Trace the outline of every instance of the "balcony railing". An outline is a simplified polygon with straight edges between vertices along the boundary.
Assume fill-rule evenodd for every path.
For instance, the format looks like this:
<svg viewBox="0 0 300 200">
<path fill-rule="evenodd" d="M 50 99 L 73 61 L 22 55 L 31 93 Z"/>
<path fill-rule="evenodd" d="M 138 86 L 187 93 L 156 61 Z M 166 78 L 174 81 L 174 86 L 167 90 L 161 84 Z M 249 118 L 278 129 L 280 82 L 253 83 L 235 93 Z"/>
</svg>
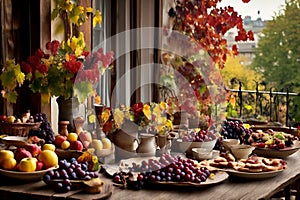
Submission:
<svg viewBox="0 0 300 200">
<path fill-rule="evenodd" d="M 248 90 L 242 89 L 243 82 L 238 81 L 239 87 L 238 89 L 225 89 L 233 94 L 236 100 L 237 104 L 236 110 L 240 118 L 248 118 L 252 117 L 257 118 L 259 115 L 271 122 L 279 122 L 286 126 L 296 126 L 297 122 L 298 108 L 300 100 L 300 94 L 295 93 L 290 91 L 291 87 L 285 88 L 279 91 L 273 91 L 276 89 L 272 88 L 268 90 L 259 90 L 259 84 L 260 83 L 256 82 L 256 90 Z M 263 84 L 265 89 L 267 87 Z"/>
</svg>

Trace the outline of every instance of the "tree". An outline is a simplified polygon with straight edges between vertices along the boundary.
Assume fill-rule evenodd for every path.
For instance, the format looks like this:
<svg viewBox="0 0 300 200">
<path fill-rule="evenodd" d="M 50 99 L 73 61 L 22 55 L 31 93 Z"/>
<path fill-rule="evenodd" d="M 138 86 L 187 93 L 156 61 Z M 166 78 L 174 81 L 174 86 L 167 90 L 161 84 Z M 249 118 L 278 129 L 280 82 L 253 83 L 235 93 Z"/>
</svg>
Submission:
<svg viewBox="0 0 300 200">
<path fill-rule="evenodd" d="M 300 0 L 290 0 L 286 2 L 284 10 L 276 16 L 268 23 L 263 31 L 263 36 L 260 38 L 256 52 L 255 58 L 251 66 L 255 69 L 263 72 L 266 82 L 270 85 L 279 89 L 286 88 L 291 84 L 300 82 L 300 75 L 299 77 L 300 67 L 299 69 L 300 62 Z"/>
<path fill-rule="evenodd" d="M 171 33 L 166 31 L 167 39 L 166 39 L 169 52 L 163 52 L 162 56 L 162 60 L 165 67 L 161 73 L 161 77 L 166 77 L 169 83 L 172 76 L 176 86 L 174 90 L 179 100 L 179 106 L 182 111 L 186 111 L 192 118 L 211 116 L 218 112 L 219 106 L 224 102 L 225 92 L 222 87 L 221 76 L 218 70 L 223 68 L 228 55 L 237 55 L 238 50 L 235 44 L 231 50 L 227 45 L 227 40 L 223 37 L 231 28 L 236 28 L 238 33 L 234 40 L 241 41 L 254 40 L 252 31 L 245 30 L 241 16 L 230 6 L 220 8 L 219 3 L 223 0 L 174 0 L 174 6 L 170 8 L 168 13 L 173 24 Z M 251 0 L 241 0 L 246 4 Z M 170 86 L 162 84 L 166 87 Z"/>
<path fill-rule="evenodd" d="M 241 81 L 243 84 L 243 89 L 255 90 L 256 86 L 255 80 L 256 81 L 261 82 L 262 80 L 262 74 L 242 64 L 242 62 L 246 59 L 248 58 L 240 56 L 235 57 L 231 56 L 227 58 L 224 69 L 221 70 L 222 78 L 223 79 L 223 83 L 229 87 L 231 81 L 234 79 Z"/>
</svg>

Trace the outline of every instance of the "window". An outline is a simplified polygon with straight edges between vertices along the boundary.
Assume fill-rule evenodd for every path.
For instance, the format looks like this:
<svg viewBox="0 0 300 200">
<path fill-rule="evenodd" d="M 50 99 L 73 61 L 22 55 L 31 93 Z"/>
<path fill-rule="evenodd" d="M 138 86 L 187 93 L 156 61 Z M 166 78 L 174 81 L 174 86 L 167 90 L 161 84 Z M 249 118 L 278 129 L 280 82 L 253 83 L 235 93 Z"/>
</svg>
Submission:
<svg viewBox="0 0 300 200">
<path fill-rule="evenodd" d="M 103 15 L 103 23 L 101 27 L 96 27 L 93 31 L 93 48 L 101 46 L 107 51 L 112 50 L 115 52 L 115 57 L 114 68 L 101 77 L 101 81 L 98 92 L 100 95 L 104 104 L 114 107 L 123 104 L 129 105 L 139 101 L 146 102 L 157 100 L 157 84 L 156 86 L 158 72 L 155 63 L 158 63 L 158 50 L 154 48 L 143 48 L 143 42 L 147 41 L 150 45 L 155 46 L 155 42 L 158 42 L 157 33 L 153 32 L 146 33 L 142 28 L 149 27 L 158 27 L 160 23 L 160 0 L 151 1 L 145 0 L 126 0 L 122 1 L 112 0 L 94 1 L 95 7 L 101 10 Z"/>
</svg>

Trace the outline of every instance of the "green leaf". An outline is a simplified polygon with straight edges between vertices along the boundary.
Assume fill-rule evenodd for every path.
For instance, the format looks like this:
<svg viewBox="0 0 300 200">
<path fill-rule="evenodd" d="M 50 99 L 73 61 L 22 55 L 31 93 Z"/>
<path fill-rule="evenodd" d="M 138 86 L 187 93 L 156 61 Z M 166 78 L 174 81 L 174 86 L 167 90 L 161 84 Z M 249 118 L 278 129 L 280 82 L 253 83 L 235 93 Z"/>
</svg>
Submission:
<svg viewBox="0 0 300 200">
<path fill-rule="evenodd" d="M 11 91 L 13 92 L 9 92 L 5 94 L 4 98 L 6 98 L 9 102 L 14 103 L 16 103 L 17 97 L 18 95 L 16 91 Z"/>
<path fill-rule="evenodd" d="M 54 8 L 51 14 L 51 20 L 53 20 L 58 16 L 59 10 L 56 6 L 55 10 Z"/>
<path fill-rule="evenodd" d="M 79 82 L 74 85 L 74 95 L 77 96 L 80 103 L 83 103 L 87 97 L 93 95 L 93 88 L 92 83 L 88 82 Z"/>
</svg>

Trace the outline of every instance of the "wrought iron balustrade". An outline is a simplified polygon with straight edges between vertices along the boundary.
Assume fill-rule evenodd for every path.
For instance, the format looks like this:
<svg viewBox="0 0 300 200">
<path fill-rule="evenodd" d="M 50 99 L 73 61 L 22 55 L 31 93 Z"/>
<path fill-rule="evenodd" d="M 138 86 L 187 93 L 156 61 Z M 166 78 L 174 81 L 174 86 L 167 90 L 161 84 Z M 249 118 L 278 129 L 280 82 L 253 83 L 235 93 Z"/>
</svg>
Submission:
<svg viewBox="0 0 300 200">
<path fill-rule="evenodd" d="M 296 120 L 296 116 L 300 114 L 298 110 L 298 105 L 300 101 L 300 94 L 294 92 L 290 92 L 290 88 L 288 87 L 279 91 L 273 91 L 274 87 L 267 90 L 265 85 L 264 90 L 259 90 L 258 83 L 256 85 L 256 90 L 248 90 L 242 89 L 242 82 L 239 81 L 239 89 L 230 89 L 226 88 L 226 92 L 231 92 L 234 96 L 236 100 L 237 104 L 236 110 L 240 118 L 257 118 L 259 115 L 271 122 L 280 122 L 284 125 L 289 127 L 294 126 L 298 123 Z"/>
</svg>

